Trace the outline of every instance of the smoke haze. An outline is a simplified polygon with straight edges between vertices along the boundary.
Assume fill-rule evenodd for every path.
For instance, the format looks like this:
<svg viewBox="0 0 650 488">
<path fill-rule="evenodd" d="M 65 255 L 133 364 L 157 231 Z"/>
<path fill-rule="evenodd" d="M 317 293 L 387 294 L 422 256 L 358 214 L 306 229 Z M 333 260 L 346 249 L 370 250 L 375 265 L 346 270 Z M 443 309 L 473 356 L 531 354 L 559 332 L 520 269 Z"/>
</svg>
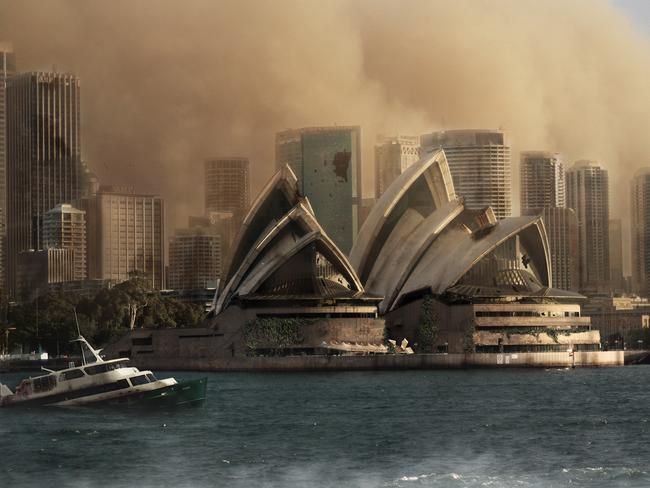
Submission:
<svg viewBox="0 0 650 488">
<path fill-rule="evenodd" d="M 144 191 L 157 192 L 166 198 L 170 225 L 184 225 L 187 214 L 201 212 L 203 160 L 210 156 L 242 155 L 252 158 L 253 195 L 274 168 L 274 133 L 285 128 L 312 125 L 361 125 L 364 141 L 364 193 L 372 193 L 373 142 L 377 133 L 419 133 L 438 128 L 505 128 L 513 146 L 513 183 L 518 188 L 518 151 L 543 148 L 563 152 L 570 161 L 587 157 L 601 161 L 610 172 L 612 215 L 627 215 L 629 179 L 633 170 L 650 163 L 650 45 L 619 10 L 603 0 L 436 0 L 265 1 L 159 0 L 65 1 L 0 0 L 0 39 L 14 41 L 19 71 L 56 68 L 74 72 L 82 79 L 83 156 L 104 183 L 132 183 Z"/>
</svg>

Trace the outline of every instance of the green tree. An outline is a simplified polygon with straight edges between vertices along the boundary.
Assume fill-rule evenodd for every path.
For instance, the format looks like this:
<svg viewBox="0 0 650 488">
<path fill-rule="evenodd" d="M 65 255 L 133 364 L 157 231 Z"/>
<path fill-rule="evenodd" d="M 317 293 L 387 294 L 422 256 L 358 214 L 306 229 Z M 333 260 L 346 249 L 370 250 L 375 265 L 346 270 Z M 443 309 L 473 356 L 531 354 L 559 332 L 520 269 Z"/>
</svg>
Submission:
<svg viewBox="0 0 650 488">
<path fill-rule="evenodd" d="M 419 325 L 417 331 L 416 339 L 418 352 L 432 352 L 437 339 L 440 326 L 438 313 L 435 307 L 435 301 L 431 294 L 426 294 L 422 300 Z"/>
</svg>

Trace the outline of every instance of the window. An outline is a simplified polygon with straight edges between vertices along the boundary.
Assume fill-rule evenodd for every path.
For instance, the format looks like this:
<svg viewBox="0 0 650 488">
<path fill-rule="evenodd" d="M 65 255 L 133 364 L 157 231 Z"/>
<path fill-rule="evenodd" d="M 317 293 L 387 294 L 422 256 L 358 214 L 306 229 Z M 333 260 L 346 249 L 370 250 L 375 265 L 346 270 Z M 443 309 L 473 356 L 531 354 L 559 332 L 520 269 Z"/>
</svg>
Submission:
<svg viewBox="0 0 650 488">
<path fill-rule="evenodd" d="M 60 376 L 60 381 L 66 381 L 82 377 L 85 375 L 81 369 L 74 369 L 72 370 L 63 372 Z"/>
<path fill-rule="evenodd" d="M 113 370 L 122 368 L 124 366 L 120 363 L 110 363 L 106 364 L 102 364 L 94 366 L 84 368 L 86 374 L 90 375 L 94 375 L 108 372 Z"/>
<path fill-rule="evenodd" d="M 147 375 L 139 375 L 141 376 L 137 376 L 130 378 L 130 381 L 133 386 L 136 386 L 146 384 L 150 382 L 146 376 Z"/>
<path fill-rule="evenodd" d="M 150 383 L 151 382 L 157 381 L 156 377 L 151 373 L 147 373 L 149 374 L 145 374 Z"/>
</svg>

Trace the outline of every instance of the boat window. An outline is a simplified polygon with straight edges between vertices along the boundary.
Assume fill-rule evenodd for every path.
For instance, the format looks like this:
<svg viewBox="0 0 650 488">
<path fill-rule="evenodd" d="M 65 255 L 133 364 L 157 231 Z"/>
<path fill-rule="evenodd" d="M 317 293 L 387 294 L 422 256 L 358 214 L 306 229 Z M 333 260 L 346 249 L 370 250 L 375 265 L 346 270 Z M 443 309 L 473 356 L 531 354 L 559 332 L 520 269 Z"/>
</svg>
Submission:
<svg viewBox="0 0 650 488">
<path fill-rule="evenodd" d="M 47 375 L 49 376 L 37 377 L 32 380 L 33 387 L 33 391 L 36 393 L 49 391 L 55 387 L 57 383 L 54 375 Z"/>
<path fill-rule="evenodd" d="M 133 386 L 136 386 L 145 384 L 149 383 L 148 377 L 147 379 L 145 375 L 141 375 L 139 376 L 132 377 L 131 376 L 130 381 Z"/>
<path fill-rule="evenodd" d="M 80 369 L 74 369 L 72 370 L 63 372 L 60 376 L 60 381 L 65 381 L 83 377 L 84 375 L 83 371 Z"/>
<path fill-rule="evenodd" d="M 146 374 L 147 379 L 151 382 L 157 381 L 157 380 L 153 374 L 149 373 L 150 374 Z"/>
<path fill-rule="evenodd" d="M 122 363 L 106 363 L 84 368 L 85 372 L 89 375 L 94 375 L 122 368 L 123 367 Z"/>
</svg>

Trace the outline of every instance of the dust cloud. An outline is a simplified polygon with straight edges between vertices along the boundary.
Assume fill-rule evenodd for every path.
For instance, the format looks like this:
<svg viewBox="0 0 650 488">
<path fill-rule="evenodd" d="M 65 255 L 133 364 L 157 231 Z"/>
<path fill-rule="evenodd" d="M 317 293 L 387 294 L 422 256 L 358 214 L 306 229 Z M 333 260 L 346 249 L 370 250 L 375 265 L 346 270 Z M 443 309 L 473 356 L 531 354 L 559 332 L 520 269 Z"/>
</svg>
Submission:
<svg viewBox="0 0 650 488">
<path fill-rule="evenodd" d="M 164 195 L 171 226 L 184 225 L 187 215 L 202 210 L 202 164 L 205 157 L 235 155 L 251 157 L 254 193 L 274 169 L 274 132 L 287 128 L 314 125 L 362 125 L 364 149 L 364 191 L 372 194 L 373 144 L 377 133 L 418 133 L 441 128 L 505 128 L 513 147 L 513 184 L 518 188 L 518 151 L 544 149 L 563 152 L 569 160 L 588 158 L 599 160 L 610 170 L 612 215 L 627 215 L 629 178 L 636 168 L 650 164 L 650 95 L 650 45 L 619 10 L 603 0 L 569 0 L 544 2 L 536 0 L 364 0 L 186 1 L 156 0 L 72 1 L 0 0 L 0 39 L 13 41 L 20 71 L 55 69 L 74 72 L 82 79 L 83 157 L 105 183 L 134 183 L 139 189 Z"/>
</svg>

